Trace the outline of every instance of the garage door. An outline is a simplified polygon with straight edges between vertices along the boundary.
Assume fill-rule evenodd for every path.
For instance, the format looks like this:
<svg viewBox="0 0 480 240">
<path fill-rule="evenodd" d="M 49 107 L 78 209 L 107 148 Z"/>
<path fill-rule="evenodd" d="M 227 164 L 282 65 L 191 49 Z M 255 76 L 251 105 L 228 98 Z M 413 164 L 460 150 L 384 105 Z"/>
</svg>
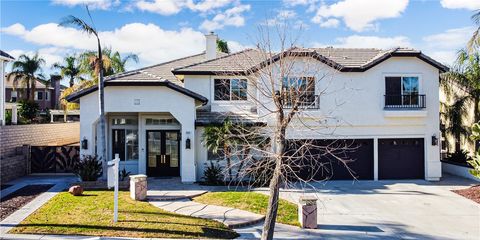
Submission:
<svg viewBox="0 0 480 240">
<path fill-rule="evenodd" d="M 299 172 L 299 176 L 306 180 L 324 180 L 328 179 L 335 180 L 352 180 L 354 175 L 357 179 L 364 180 L 373 180 L 373 139 L 349 139 L 345 140 L 341 140 L 314 140 L 311 144 L 316 146 L 320 146 L 320 148 L 314 148 L 309 151 L 309 155 L 313 155 L 316 157 L 312 161 L 316 161 L 316 163 L 323 163 L 321 167 L 317 167 L 313 168 L 308 166 L 302 167 Z M 348 161 L 347 165 L 351 172 L 348 170 L 342 162 L 335 158 L 335 156 Z M 324 146 L 327 146 L 332 152 L 332 154 L 326 153 Z M 298 142 L 302 142 L 302 140 L 297 140 Z"/>
<path fill-rule="evenodd" d="M 424 179 L 424 138 L 416 138 L 414 139 L 379 139 L 378 154 L 379 164 L 378 168 L 379 174 L 379 179 Z"/>
</svg>

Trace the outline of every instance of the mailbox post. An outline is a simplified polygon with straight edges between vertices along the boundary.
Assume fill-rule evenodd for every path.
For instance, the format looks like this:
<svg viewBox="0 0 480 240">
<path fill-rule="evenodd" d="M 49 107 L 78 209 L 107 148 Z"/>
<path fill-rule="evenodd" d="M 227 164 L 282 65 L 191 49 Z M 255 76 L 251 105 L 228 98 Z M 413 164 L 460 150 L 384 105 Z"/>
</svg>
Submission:
<svg viewBox="0 0 480 240">
<path fill-rule="evenodd" d="M 107 180 L 109 189 L 113 187 L 114 187 L 114 222 L 115 224 L 118 220 L 118 201 L 119 181 L 119 163 L 120 159 L 119 158 L 119 154 L 115 154 L 115 159 L 111 160 L 113 161 L 108 161 Z"/>
</svg>

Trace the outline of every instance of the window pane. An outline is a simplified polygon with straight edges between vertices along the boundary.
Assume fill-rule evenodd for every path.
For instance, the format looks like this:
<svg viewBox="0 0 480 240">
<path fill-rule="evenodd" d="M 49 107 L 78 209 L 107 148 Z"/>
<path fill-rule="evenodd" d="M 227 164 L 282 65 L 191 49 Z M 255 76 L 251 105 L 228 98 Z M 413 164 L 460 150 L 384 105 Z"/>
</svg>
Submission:
<svg viewBox="0 0 480 240">
<path fill-rule="evenodd" d="M 127 118 L 115 118 L 113 119 L 112 120 L 112 124 L 115 125 L 138 125 L 137 119 Z"/>
<path fill-rule="evenodd" d="M 247 80 L 243 79 L 232 79 L 231 82 L 232 100 L 247 100 Z"/>
<path fill-rule="evenodd" d="M 403 94 L 418 94 L 419 90 L 419 86 L 418 77 L 403 77 Z"/>
<path fill-rule="evenodd" d="M 126 159 L 129 160 L 137 160 L 139 159 L 138 154 L 138 131 L 136 130 L 126 130 Z"/>
<path fill-rule="evenodd" d="M 119 154 L 120 160 L 124 161 L 125 159 L 125 130 L 123 129 L 113 129 L 112 132 L 112 158 L 115 157 L 115 154 Z"/>
<path fill-rule="evenodd" d="M 217 100 L 230 100 L 230 80 L 228 79 L 215 79 L 214 82 L 214 99 Z"/>
</svg>

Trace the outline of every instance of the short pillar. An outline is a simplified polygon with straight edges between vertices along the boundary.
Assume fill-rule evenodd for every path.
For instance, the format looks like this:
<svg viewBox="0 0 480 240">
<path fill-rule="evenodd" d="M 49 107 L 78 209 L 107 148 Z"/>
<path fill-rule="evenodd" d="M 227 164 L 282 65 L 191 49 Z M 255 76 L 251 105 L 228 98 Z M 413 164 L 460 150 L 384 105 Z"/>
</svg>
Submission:
<svg viewBox="0 0 480 240">
<path fill-rule="evenodd" d="M 17 118 L 18 114 L 17 105 L 13 105 L 12 108 L 11 123 L 11 124 L 16 125 L 17 123 Z"/>
<path fill-rule="evenodd" d="M 147 176 L 145 175 L 139 174 L 141 175 L 131 175 L 130 178 L 130 197 L 134 200 L 136 200 L 141 201 L 146 200 L 147 194 Z"/>
<path fill-rule="evenodd" d="M 299 219 L 300 224 L 302 228 L 316 229 L 317 227 L 317 198 L 313 196 L 301 196 L 299 199 L 298 213 Z"/>
</svg>

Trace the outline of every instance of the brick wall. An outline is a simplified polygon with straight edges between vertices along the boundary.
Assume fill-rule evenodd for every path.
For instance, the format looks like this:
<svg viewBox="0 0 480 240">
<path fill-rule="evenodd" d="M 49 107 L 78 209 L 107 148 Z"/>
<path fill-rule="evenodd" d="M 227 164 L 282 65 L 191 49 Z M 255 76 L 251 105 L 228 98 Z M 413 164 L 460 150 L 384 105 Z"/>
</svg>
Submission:
<svg viewBox="0 0 480 240">
<path fill-rule="evenodd" d="M 74 123 L 63 123 L 41 124 L 19 125 L 4 126 L 0 128 L 0 181 L 3 183 L 27 174 L 28 157 L 25 150 L 21 147 L 24 145 L 43 146 L 59 146 L 79 142 L 80 138 L 79 134 L 80 130 L 80 125 L 78 121 Z"/>
</svg>

